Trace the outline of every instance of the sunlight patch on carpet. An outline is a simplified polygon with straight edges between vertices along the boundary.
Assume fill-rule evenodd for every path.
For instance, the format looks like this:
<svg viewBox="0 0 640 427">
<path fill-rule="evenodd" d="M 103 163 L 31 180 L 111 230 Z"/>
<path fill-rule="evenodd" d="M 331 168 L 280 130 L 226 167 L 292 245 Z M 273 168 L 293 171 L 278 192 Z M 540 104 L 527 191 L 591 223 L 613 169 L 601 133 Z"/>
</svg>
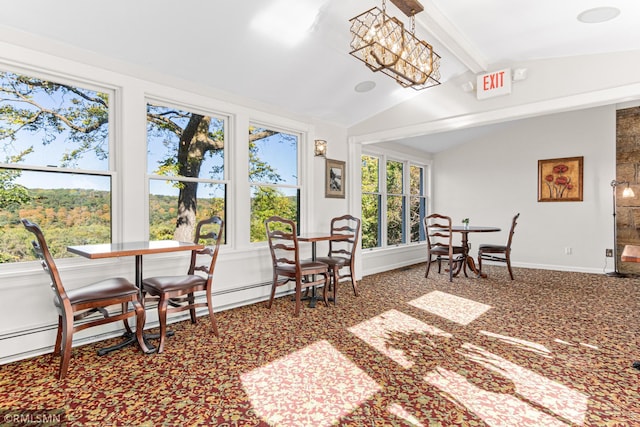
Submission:
<svg viewBox="0 0 640 427">
<path fill-rule="evenodd" d="M 379 385 L 327 341 L 323 340 L 241 375 L 241 382 L 257 415 L 270 424 L 281 426 L 328 426 L 337 422 L 381 389 Z"/>
<path fill-rule="evenodd" d="M 510 381 L 514 385 L 512 394 L 523 402 L 530 402 L 545 408 L 557 417 L 577 425 L 582 425 L 585 420 L 585 415 L 588 408 L 589 397 L 558 382 L 554 381 L 528 369 L 523 368 L 511 362 L 480 347 L 467 343 L 462 346 L 462 352 L 464 356 Z"/>
<path fill-rule="evenodd" d="M 535 353 L 543 357 L 551 358 L 551 351 L 544 345 L 526 340 L 521 339 L 503 335 L 494 333 L 487 331 L 482 330 L 478 333 L 491 337 L 496 338 L 506 343 L 514 346 L 521 349 Z"/>
<path fill-rule="evenodd" d="M 440 291 L 433 291 L 421 297 L 408 302 L 408 304 L 459 324 L 463 325 L 467 325 L 489 310 L 491 306 Z"/>
<path fill-rule="evenodd" d="M 524 401 L 513 395 L 484 390 L 481 383 L 472 383 L 462 375 L 439 366 L 424 377 L 425 381 L 441 390 L 444 396 L 456 404 L 461 405 L 481 419 L 486 424 L 493 427 L 533 426 L 540 427 L 568 427 L 566 423 L 537 409 Z"/>
<path fill-rule="evenodd" d="M 436 336 L 450 338 L 452 335 L 425 323 L 411 316 L 392 309 L 347 329 L 352 333 L 380 352 L 406 369 L 410 369 L 414 364 L 401 348 L 397 348 L 401 345 L 406 346 L 408 337 L 412 335 L 417 334 L 427 337 L 432 336 Z"/>
<path fill-rule="evenodd" d="M 425 426 L 417 418 L 412 415 L 404 408 L 399 404 L 395 403 L 388 406 L 388 412 L 408 422 L 410 426 L 423 427 Z"/>
<path fill-rule="evenodd" d="M 595 350 L 599 350 L 599 347 L 595 345 L 586 343 L 581 343 L 579 344 L 585 347 Z"/>
</svg>

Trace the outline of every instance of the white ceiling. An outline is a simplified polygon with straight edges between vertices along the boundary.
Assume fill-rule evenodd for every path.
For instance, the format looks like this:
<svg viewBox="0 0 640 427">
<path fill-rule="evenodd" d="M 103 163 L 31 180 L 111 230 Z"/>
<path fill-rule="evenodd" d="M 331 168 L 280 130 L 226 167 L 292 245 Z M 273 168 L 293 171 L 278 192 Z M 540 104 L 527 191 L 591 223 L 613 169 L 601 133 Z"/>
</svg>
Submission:
<svg viewBox="0 0 640 427">
<path fill-rule="evenodd" d="M 114 0 L 99 2 L 80 0 L 15 0 L 3 2 L 0 25 L 31 33 L 168 75 L 211 87 L 247 99 L 251 99 L 302 116 L 350 127 L 422 92 L 402 88 L 387 76 L 372 72 L 349 54 L 349 19 L 375 6 L 381 7 L 381 0 L 245 0 L 241 1 L 167 0 Z M 466 72 L 478 73 L 528 60 L 640 49 L 640 2 L 632 0 L 539 0 L 532 2 L 506 0 L 422 0 L 425 11 L 417 15 L 416 35 L 432 44 L 442 58 L 441 72 L 443 83 Z M 621 14 L 609 22 L 593 24 L 579 23 L 576 16 L 585 9 L 611 5 L 621 10 Z M 353 88 L 361 81 L 375 81 L 375 90 L 358 94 Z M 387 12 L 409 25 L 408 18 L 388 1 Z M 293 30 L 294 24 L 307 22 L 299 38 L 281 32 Z M 313 12 L 307 20 L 303 19 L 307 9 Z"/>
</svg>

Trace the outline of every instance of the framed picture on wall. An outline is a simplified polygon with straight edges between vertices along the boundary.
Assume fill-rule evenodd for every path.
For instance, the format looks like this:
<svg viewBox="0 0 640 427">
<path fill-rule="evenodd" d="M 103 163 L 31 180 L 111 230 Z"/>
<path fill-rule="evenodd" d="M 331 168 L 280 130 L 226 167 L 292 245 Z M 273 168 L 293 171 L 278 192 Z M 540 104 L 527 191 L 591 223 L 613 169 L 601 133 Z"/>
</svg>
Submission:
<svg viewBox="0 0 640 427">
<path fill-rule="evenodd" d="M 345 170 L 345 161 L 326 159 L 325 186 L 325 197 L 330 198 L 345 198 L 345 181 L 346 177 Z"/>
<path fill-rule="evenodd" d="M 571 157 L 569 158 L 563 158 L 540 160 L 538 162 L 538 202 L 583 201 L 583 157 Z"/>
</svg>

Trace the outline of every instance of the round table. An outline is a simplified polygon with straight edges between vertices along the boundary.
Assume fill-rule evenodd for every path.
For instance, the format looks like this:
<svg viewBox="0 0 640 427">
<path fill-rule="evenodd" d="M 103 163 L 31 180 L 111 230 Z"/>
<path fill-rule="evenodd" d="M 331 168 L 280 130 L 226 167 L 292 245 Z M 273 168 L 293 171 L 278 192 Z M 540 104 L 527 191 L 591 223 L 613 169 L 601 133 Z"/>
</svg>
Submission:
<svg viewBox="0 0 640 427">
<path fill-rule="evenodd" d="M 498 227 L 482 226 L 452 226 L 452 232 L 457 232 L 462 234 L 462 246 L 464 250 L 464 255 L 467 261 L 461 264 L 464 269 L 465 276 L 467 276 L 467 271 L 466 273 L 467 266 L 479 277 L 486 278 L 487 276 L 477 269 L 474 258 L 469 255 L 468 233 L 498 232 L 502 230 Z M 456 275 L 460 273 L 460 269 L 453 274 Z"/>
</svg>

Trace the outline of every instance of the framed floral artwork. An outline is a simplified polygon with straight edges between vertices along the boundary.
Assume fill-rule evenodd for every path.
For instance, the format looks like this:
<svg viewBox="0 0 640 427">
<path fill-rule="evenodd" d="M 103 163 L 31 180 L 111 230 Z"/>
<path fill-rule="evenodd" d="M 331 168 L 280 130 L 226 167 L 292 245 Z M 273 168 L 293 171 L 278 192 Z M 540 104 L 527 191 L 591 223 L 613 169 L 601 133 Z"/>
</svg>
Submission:
<svg viewBox="0 0 640 427">
<path fill-rule="evenodd" d="M 538 162 L 538 202 L 583 201 L 583 157 L 571 157 L 569 158 L 563 158 L 540 160 Z"/>
</svg>

